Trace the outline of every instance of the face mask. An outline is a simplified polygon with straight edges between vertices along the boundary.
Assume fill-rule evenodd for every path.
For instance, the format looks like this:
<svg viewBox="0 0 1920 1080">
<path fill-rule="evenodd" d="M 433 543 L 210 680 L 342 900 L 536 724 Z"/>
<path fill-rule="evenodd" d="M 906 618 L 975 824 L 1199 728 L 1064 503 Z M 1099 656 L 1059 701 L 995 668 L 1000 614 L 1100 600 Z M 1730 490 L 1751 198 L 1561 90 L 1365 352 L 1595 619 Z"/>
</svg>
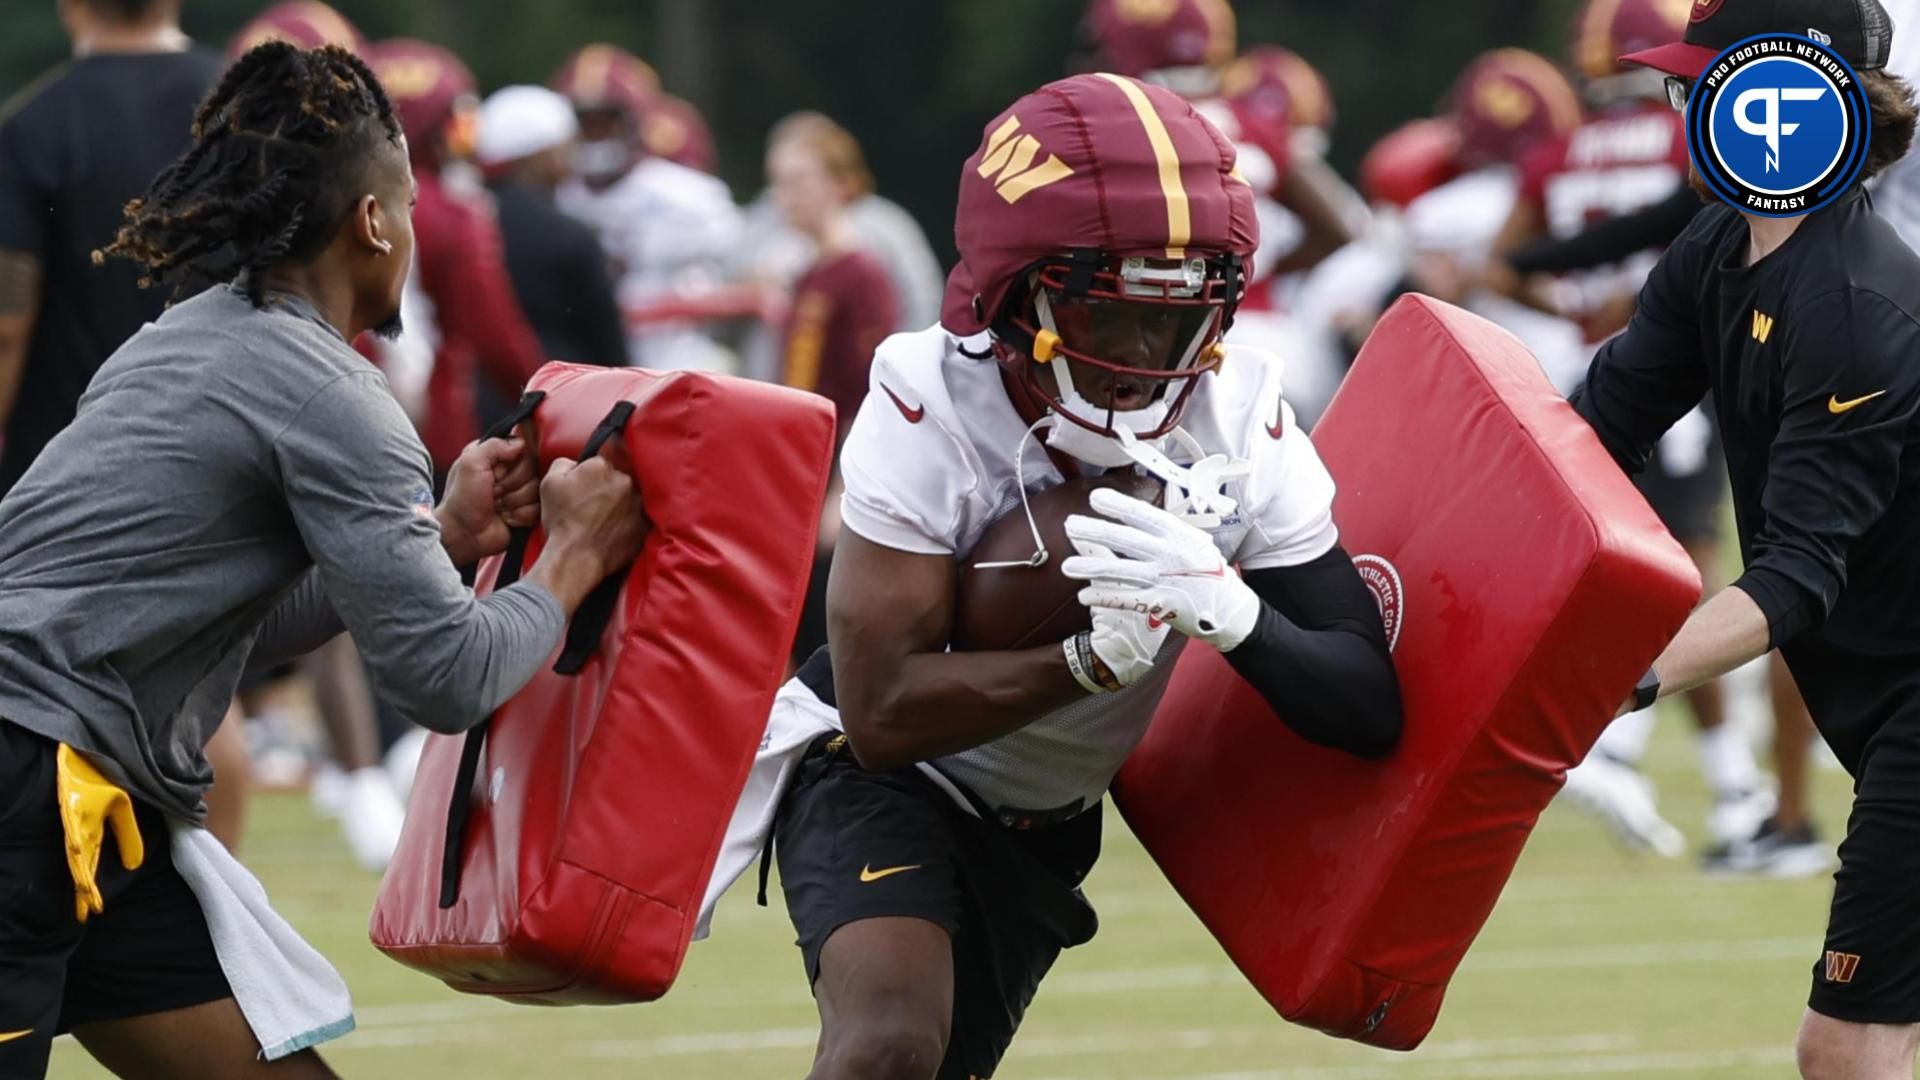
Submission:
<svg viewBox="0 0 1920 1080">
<path fill-rule="evenodd" d="M 631 150 L 625 141 L 618 139 L 604 139 L 592 141 L 583 141 L 576 146 L 573 157 L 575 168 L 580 175 L 589 180 L 604 181 L 616 178 L 625 172 L 631 159 Z"/>
</svg>

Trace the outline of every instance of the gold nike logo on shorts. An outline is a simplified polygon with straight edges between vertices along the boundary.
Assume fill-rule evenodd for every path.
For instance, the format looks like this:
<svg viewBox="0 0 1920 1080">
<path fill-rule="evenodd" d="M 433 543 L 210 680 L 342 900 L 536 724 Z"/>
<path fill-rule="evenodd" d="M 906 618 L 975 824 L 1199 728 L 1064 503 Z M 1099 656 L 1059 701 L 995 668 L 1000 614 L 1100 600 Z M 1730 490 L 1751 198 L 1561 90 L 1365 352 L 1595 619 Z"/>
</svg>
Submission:
<svg viewBox="0 0 1920 1080">
<path fill-rule="evenodd" d="M 921 864 L 897 866 L 875 871 L 869 864 L 862 869 L 859 878 L 862 883 L 870 883 L 904 872 L 921 868 Z"/>
<path fill-rule="evenodd" d="M 0 1043 L 4 1043 L 22 1038 L 32 1034 L 34 1029 L 26 1029 L 22 1030 L 9 1032 L 0 1032 Z"/>
<path fill-rule="evenodd" d="M 1836 395 L 1830 396 L 1828 407 L 1830 413 L 1836 415 L 1841 414 L 1887 393 L 1887 389 L 1843 402 L 1838 399 Z"/>
</svg>

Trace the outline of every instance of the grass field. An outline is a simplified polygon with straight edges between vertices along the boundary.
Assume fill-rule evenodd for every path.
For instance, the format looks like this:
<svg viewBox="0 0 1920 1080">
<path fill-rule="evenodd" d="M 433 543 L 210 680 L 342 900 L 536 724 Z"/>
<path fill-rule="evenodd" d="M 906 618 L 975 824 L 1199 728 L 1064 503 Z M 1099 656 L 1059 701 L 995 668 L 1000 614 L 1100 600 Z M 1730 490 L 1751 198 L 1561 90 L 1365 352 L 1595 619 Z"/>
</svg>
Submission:
<svg viewBox="0 0 1920 1080">
<path fill-rule="evenodd" d="M 1095 942 L 1067 954 L 1051 975 L 999 1075 L 1000 1080 L 1140 1078 L 1340 1080 L 1590 1076 L 1783 1078 L 1793 1076 L 1791 1042 L 1820 943 L 1830 883 L 1713 879 L 1681 863 L 1628 856 L 1586 819 L 1556 807 L 1544 819 L 1498 909 L 1456 979 L 1437 1028 L 1419 1052 L 1401 1056 L 1341 1042 L 1281 1022 L 1243 981 L 1110 813 L 1107 852 L 1088 886 L 1103 923 Z M 366 943 L 366 918 L 376 881 L 354 867 L 331 825 L 314 817 L 304 797 L 282 795 L 258 799 L 243 858 L 261 875 L 278 908 L 342 969 L 355 993 L 360 1029 L 324 1051 L 343 1077 L 481 1079 L 512 1077 L 789 1078 L 804 1076 L 815 1036 L 815 1017 L 776 888 L 773 909 L 758 910 L 744 882 L 723 906 L 714 940 L 694 946 L 678 987 L 659 1004 L 615 1009 L 533 1010 L 460 995 L 382 958 Z M 1697 837 L 1704 799 L 1689 735 L 1670 715 L 1649 755 L 1669 819 Z M 1843 825 L 1848 792 L 1844 775 L 1822 770 L 1817 777 L 1821 823 L 1832 838 Z M 62 1080 L 103 1075 L 70 1040 L 62 1040 L 51 1075 Z"/>
</svg>

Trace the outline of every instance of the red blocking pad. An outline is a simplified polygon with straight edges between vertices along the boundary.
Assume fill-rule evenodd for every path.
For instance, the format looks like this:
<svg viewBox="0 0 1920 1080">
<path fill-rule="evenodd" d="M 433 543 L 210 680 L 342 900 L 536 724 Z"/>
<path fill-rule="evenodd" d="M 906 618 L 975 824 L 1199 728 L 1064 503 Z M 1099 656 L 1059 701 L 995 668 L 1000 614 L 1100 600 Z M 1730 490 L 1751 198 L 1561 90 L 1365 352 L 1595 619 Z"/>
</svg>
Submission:
<svg viewBox="0 0 1920 1080">
<path fill-rule="evenodd" d="M 1287 1019 L 1341 1037 L 1398 1050 L 1417 1047 L 1435 1023 L 1448 982 L 1494 906 L 1539 815 L 1698 600 L 1701 580 L 1685 554 L 1516 338 L 1476 315 L 1423 296 L 1400 299 L 1379 323 L 1312 437 L 1339 486 L 1334 511 L 1344 544 L 1384 608 L 1406 706 L 1404 743 L 1385 761 L 1367 762 L 1306 743 L 1291 733 L 1211 649 L 1187 649 L 1146 738 L 1117 779 L 1116 804 L 1165 873 L 1260 993 Z"/>
<path fill-rule="evenodd" d="M 804 600 L 836 433 L 832 406 L 822 398 L 760 383 L 703 374 L 549 364 L 533 377 L 528 392 L 545 392 L 531 420 L 541 462 L 576 456 L 619 401 L 634 409 L 606 453 L 635 476 L 654 530 L 618 592 L 597 645 L 574 674 L 546 668 L 491 717 L 460 800 L 452 800 L 468 737 L 433 735 L 421 759 L 398 852 L 382 883 L 369 928 L 374 944 L 389 956 L 462 990 L 544 1005 L 649 1001 L 669 990 L 680 968 L 722 840 L 766 726 Z M 477 592 L 490 592 L 503 572 L 503 556 L 482 566 Z M 532 567 L 543 539 L 534 532 L 523 565 Z"/>
</svg>

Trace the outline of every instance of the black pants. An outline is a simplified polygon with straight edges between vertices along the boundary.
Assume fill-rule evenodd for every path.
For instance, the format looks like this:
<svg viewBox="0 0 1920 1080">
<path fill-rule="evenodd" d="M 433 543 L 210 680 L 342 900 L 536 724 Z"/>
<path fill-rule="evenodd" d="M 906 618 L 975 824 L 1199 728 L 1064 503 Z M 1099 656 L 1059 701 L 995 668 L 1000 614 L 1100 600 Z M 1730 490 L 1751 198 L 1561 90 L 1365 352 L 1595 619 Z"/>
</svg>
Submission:
<svg viewBox="0 0 1920 1080">
<path fill-rule="evenodd" d="M 64 833 L 56 801 L 56 743 L 0 720 L 0 1079 L 43 1077 L 54 1037 L 80 1025 L 173 1010 L 232 996 L 218 962 L 199 903 L 170 861 L 168 826 L 159 810 L 135 804 L 146 856 L 139 870 L 126 871 L 109 833 L 97 876 L 105 907 L 83 924 L 76 919 L 73 881 L 64 855 Z"/>
<path fill-rule="evenodd" d="M 915 917 L 940 925 L 952 935 L 955 982 L 950 1044 L 938 1075 L 942 1080 L 990 1077 L 1006 1051 L 1039 984 L 1062 949 L 1083 944 L 1096 932 L 1096 918 L 1078 888 L 1099 855 L 1101 820 L 1098 806 L 1058 825 L 1014 831 L 963 812 L 948 795 L 914 767 L 875 773 L 861 768 L 838 736 L 820 739 L 803 763 L 780 811 L 775 840 L 782 883 L 810 982 L 818 980 L 821 949 L 834 931 L 851 922 L 878 917 Z"/>
</svg>

